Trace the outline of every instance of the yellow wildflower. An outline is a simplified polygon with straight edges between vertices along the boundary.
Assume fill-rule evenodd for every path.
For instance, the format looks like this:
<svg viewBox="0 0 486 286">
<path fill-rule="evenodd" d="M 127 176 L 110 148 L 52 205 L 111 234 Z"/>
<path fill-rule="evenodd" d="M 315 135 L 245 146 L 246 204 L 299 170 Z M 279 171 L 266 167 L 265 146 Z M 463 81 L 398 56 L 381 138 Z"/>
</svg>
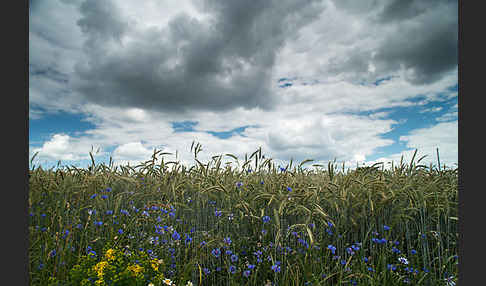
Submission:
<svg viewBox="0 0 486 286">
<path fill-rule="evenodd" d="M 115 259 L 115 250 L 110 248 L 110 249 L 107 250 L 105 254 L 105 257 L 110 261 Z"/>
<path fill-rule="evenodd" d="M 141 272 L 143 271 L 143 267 L 139 266 L 141 265 L 136 264 L 134 265 L 128 266 L 127 269 L 135 274 L 133 275 L 136 276 Z"/>
<path fill-rule="evenodd" d="M 103 276 L 103 272 L 104 268 L 108 265 L 108 262 L 104 261 L 102 261 L 98 263 L 93 267 L 94 271 L 95 271 L 97 272 L 97 276 L 100 278 L 104 277 Z"/>
<path fill-rule="evenodd" d="M 152 259 L 151 261 L 151 265 L 154 270 L 157 271 L 158 271 L 159 266 L 162 262 L 162 260 Z"/>
</svg>

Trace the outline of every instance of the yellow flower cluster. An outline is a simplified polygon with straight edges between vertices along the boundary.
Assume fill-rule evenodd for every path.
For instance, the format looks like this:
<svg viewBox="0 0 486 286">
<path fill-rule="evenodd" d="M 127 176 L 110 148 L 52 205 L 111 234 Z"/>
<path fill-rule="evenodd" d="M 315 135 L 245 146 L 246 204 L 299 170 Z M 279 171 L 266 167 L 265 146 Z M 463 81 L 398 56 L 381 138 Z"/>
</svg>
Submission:
<svg viewBox="0 0 486 286">
<path fill-rule="evenodd" d="M 97 276 L 101 279 L 103 276 L 103 272 L 104 268 L 108 265 L 108 262 L 104 261 L 102 261 L 98 263 L 94 266 L 93 270 L 97 272 Z"/>
<path fill-rule="evenodd" d="M 107 250 L 105 254 L 105 257 L 110 261 L 114 260 L 115 258 L 115 250 L 110 248 L 110 249 Z"/>
<path fill-rule="evenodd" d="M 158 271 L 159 265 L 162 264 L 163 261 L 162 260 L 152 259 L 151 261 L 151 265 L 154 270 L 157 271 Z"/>
<path fill-rule="evenodd" d="M 137 264 L 134 265 L 128 266 L 127 269 L 135 274 L 133 275 L 136 276 L 145 269 L 139 265 Z"/>
</svg>

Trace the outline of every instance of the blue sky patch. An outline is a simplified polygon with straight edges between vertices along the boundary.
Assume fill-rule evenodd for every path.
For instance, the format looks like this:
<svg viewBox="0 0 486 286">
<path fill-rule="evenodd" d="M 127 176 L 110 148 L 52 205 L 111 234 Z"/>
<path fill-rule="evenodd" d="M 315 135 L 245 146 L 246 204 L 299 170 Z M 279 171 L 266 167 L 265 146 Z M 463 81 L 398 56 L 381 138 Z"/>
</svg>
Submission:
<svg viewBox="0 0 486 286">
<path fill-rule="evenodd" d="M 91 129 L 95 129 L 96 126 L 85 120 L 85 116 L 81 114 L 75 114 L 64 112 L 58 112 L 54 114 L 47 114 L 38 119 L 29 119 L 29 143 L 33 146 L 41 146 L 43 142 L 50 140 L 53 135 L 63 133 L 72 137 Z"/>
<path fill-rule="evenodd" d="M 240 134 L 245 131 L 246 128 L 251 127 L 253 127 L 250 125 L 246 125 L 248 126 L 244 126 L 232 129 L 233 130 L 219 132 L 211 131 L 205 131 L 208 133 L 221 139 L 226 139 L 232 137 L 233 135 Z"/>
<path fill-rule="evenodd" d="M 194 128 L 198 123 L 197 121 L 182 121 L 180 122 L 171 122 L 172 126 L 173 129 L 175 133 L 182 132 L 191 132 L 195 131 Z"/>
</svg>

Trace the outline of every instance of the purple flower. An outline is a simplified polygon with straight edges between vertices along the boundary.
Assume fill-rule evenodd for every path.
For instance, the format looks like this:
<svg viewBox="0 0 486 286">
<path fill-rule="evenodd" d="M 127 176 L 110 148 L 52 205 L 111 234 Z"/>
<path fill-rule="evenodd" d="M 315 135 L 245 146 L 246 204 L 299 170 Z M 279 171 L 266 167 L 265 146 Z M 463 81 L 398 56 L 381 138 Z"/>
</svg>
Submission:
<svg viewBox="0 0 486 286">
<path fill-rule="evenodd" d="M 216 258 L 220 256 L 221 252 L 218 248 L 216 248 L 211 251 L 211 252 Z"/>
<path fill-rule="evenodd" d="M 270 221 L 270 217 L 268 216 L 264 216 L 262 219 L 264 224 L 265 223 L 266 223 Z"/>
<path fill-rule="evenodd" d="M 229 268 L 230 273 L 235 274 L 236 272 L 236 267 L 233 265 L 232 264 Z"/>
<path fill-rule="evenodd" d="M 332 245 L 328 245 L 327 249 L 331 250 L 332 254 L 335 254 L 336 249 L 337 248 Z"/>
<path fill-rule="evenodd" d="M 93 199 L 98 195 L 96 193 L 90 196 L 92 197 L 89 198 Z"/>
<path fill-rule="evenodd" d="M 231 261 L 233 262 L 237 262 L 238 260 L 238 256 L 236 254 L 232 254 L 234 255 L 231 255 Z"/>
<path fill-rule="evenodd" d="M 172 238 L 175 240 L 180 240 L 180 238 L 181 238 L 179 233 L 176 231 L 174 231 L 173 235 L 172 233 Z"/>
<path fill-rule="evenodd" d="M 383 226 L 383 227 L 385 231 L 391 230 L 390 229 L 390 227 L 386 225 Z"/>
<path fill-rule="evenodd" d="M 232 243 L 230 242 L 232 242 L 230 237 L 227 237 L 223 239 L 223 242 L 229 245 Z"/>
<path fill-rule="evenodd" d="M 273 270 L 276 274 L 277 273 L 281 271 L 281 269 L 280 265 L 276 264 L 275 264 L 271 266 L 272 272 Z"/>
<path fill-rule="evenodd" d="M 247 270 L 243 272 L 243 276 L 247 278 L 248 277 L 250 276 L 251 272 L 250 270 Z"/>
</svg>

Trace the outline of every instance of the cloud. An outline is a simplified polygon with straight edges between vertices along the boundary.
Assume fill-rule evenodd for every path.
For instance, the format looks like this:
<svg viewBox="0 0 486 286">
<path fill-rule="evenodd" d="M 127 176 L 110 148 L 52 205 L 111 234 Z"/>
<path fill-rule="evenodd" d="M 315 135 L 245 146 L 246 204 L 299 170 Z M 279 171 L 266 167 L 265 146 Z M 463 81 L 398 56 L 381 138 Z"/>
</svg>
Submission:
<svg viewBox="0 0 486 286">
<path fill-rule="evenodd" d="M 300 30 L 298 41 L 292 41 L 284 47 L 282 77 L 288 76 L 292 70 L 309 77 L 330 78 L 355 82 L 373 82 L 377 79 L 392 75 L 400 76 L 415 85 L 429 84 L 438 81 L 457 67 L 458 21 L 457 2 L 453 1 L 370 1 L 348 1 L 336 0 L 327 2 L 326 8 L 316 21 Z M 406 6 L 399 10 L 394 9 L 398 6 Z M 295 59 L 288 59 L 291 55 Z"/>
<path fill-rule="evenodd" d="M 130 18 L 113 1 L 86 1 L 80 6 L 81 18 L 78 23 L 86 39 L 84 50 L 87 60 L 76 64 L 73 88 L 88 101 L 103 105 L 129 106 L 172 113 L 193 110 L 227 110 L 236 107 L 252 108 L 258 106 L 264 108 L 271 108 L 275 98 L 270 92 L 271 80 L 271 71 L 274 64 L 276 55 L 288 36 L 297 32 L 299 28 L 309 23 L 318 16 L 321 8 L 318 1 L 310 1 L 298 4 L 294 1 L 266 1 L 261 3 L 232 1 L 201 1 L 198 7 L 211 16 L 206 20 L 201 20 L 184 13 L 172 15 L 166 26 L 155 26 L 147 27 Z"/>
<path fill-rule="evenodd" d="M 113 156 L 114 163 L 124 165 L 129 162 L 133 165 L 150 159 L 153 154 L 153 149 L 148 148 L 144 147 L 141 142 L 132 142 L 124 144 L 119 146 L 112 152 Z"/>
<path fill-rule="evenodd" d="M 56 160 L 69 161 L 80 160 L 87 157 L 89 150 L 83 156 L 76 150 L 77 144 L 73 142 L 70 136 L 65 134 L 54 134 L 51 139 L 43 143 L 42 147 L 38 148 L 33 148 L 30 153 L 34 154 L 38 152 L 37 158 L 47 160 Z"/>
<path fill-rule="evenodd" d="M 427 165 L 432 164 L 437 165 L 437 149 L 439 149 L 439 153 L 441 165 L 445 164 L 449 167 L 456 167 L 458 163 L 458 124 L 457 120 L 452 122 L 442 122 L 427 128 L 421 128 L 410 131 L 408 135 L 400 136 L 399 140 L 405 142 L 408 149 L 396 154 L 392 154 L 382 158 L 372 161 L 366 163 L 371 164 L 377 162 L 392 162 L 399 163 L 402 155 L 404 156 L 404 162 L 409 164 L 414 153 L 417 148 L 417 154 L 415 160 L 425 155 L 427 156 L 419 163 Z"/>
</svg>

